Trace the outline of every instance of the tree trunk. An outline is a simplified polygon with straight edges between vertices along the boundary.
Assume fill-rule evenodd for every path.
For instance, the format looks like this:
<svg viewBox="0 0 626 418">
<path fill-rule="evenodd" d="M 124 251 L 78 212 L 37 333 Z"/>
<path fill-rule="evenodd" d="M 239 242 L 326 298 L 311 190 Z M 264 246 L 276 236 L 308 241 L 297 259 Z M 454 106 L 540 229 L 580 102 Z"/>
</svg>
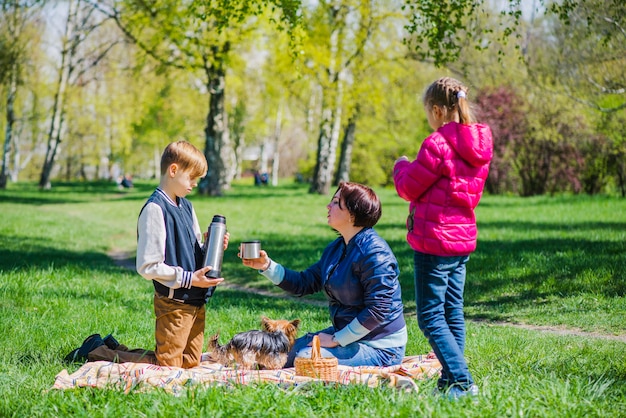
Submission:
<svg viewBox="0 0 626 418">
<path fill-rule="evenodd" d="M 337 71 L 338 64 L 337 64 L 339 44 L 339 29 L 335 28 L 331 33 L 330 42 L 330 55 L 328 73 L 329 86 L 324 89 L 322 103 L 322 115 L 318 140 L 318 151 L 312 184 L 309 193 L 328 194 L 331 184 L 333 172 L 336 160 L 336 154 L 341 122 L 342 84 L 340 75 Z M 337 17 L 337 13 L 333 16 Z"/>
<path fill-rule="evenodd" d="M 279 172 L 280 158 L 280 154 L 279 150 L 280 146 L 280 137 L 282 129 L 282 102 L 278 108 L 276 116 L 274 133 L 274 137 L 272 167 L 272 185 L 277 187 L 278 183 Z"/>
<path fill-rule="evenodd" d="M 221 196 L 224 189 L 228 188 L 236 172 L 236 165 L 227 127 L 227 114 L 225 110 L 225 71 L 221 62 L 216 66 L 215 64 L 206 70 L 208 81 L 207 86 L 210 94 L 209 105 L 209 112 L 207 116 L 207 124 L 205 130 L 205 154 L 208 164 L 208 173 L 199 186 L 200 194 L 212 196 Z"/>
<path fill-rule="evenodd" d="M 259 149 L 259 168 L 260 174 L 266 174 L 268 171 L 268 165 L 267 150 L 266 152 L 268 139 L 264 137 Z"/>
<path fill-rule="evenodd" d="M 342 144 L 339 162 L 339 166 L 335 177 L 334 184 L 337 185 L 341 182 L 345 182 L 349 181 L 353 146 L 355 140 L 356 122 L 358 111 L 358 109 L 350 119 L 346 128 L 344 138 Z"/>
<path fill-rule="evenodd" d="M 244 121 L 246 114 L 246 107 L 242 101 L 237 100 L 230 116 L 229 117 L 229 123 L 230 127 L 229 129 L 231 141 L 233 145 L 235 161 L 235 179 L 241 179 L 243 174 L 243 156 L 245 148 L 245 136 Z"/>
<path fill-rule="evenodd" d="M 2 164 L 0 175 L 0 189 L 6 189 L 7 184 L 8 162 L 11 148 L 11 144 L 13 137 L 13 131 L 15 122 L 14 105 L 17 92 L 17 64 L 14 62 L 11 68 L 10 80 L 7 94 L 6 109 L 6 122 L 5 137 L 3 149 Z"/>
<path fill-rule="evenodd" d="M 621 194 L 622 198 L 626 197 L 626 155 L 621 152 L 617 154 L 616 163 L 616 173 L 617 181 Z"/>
<path fill-rule="evenodd" d="M 11 147 L 12 151 L 12 169 L 8 175 L 12 182 L 17 182 L 19 178 L 19 174 L 21 170 L 28 166 L 33 157 L 34 153 L 33 149 L 29 150 L 23 158 L 22 154 L 22 150 L 20 146 L 20 139 L 22 136 L 23 125 L 19 125 L 19 129 L 15 129 L 12 133 L 12 143 Z M 37 136 L 34 130 L 30 132 L 32 132 L 33 137 Z"/>
<path fill-rule="evenodd" d="M 68 14 L 63 41 L 64 44 L 61 53 L 61 64 L 51 114 L 50 128 L 48 134 L 47 147 L 45 157 L 39 182 L 39 187 L 45 189 L 50 188 L 50 178 L 61 138 L 62 129 L 64 118 L 64 103 L 71 70 L 71 55 L 74 50 L 70 47 L 74 21 L 75 23 L 78 7 L 78 2 L 70 1 Z"/>
<path fill-rule="evenodd" d="M 12 166 L 12 170 L 7 174 L 12 182 L 17 182 L 19 177 L 19 173 L 22 168 L 31 160 L 28 157 L 23 163 L 21 160 L 21 153 L 19 145 L 19 133 L 12 133 L 12 151 L 13 149 L 12 156 L 13 161 Z M 32 156 L 32 152 L 28 155 Z"/>
<path fill-rule="evenodd" d="M 21 70 L 20 66 L 21 56 L 24 52 L 19 47 L 23 24 L 22 19 L 24 17 L 19 3 L 9 2 L 9 4 L 4 4 L 3 11 L 7 17 L 6 21 L 12 46 L 3 52 L 8 54 L 10 62 L 8 78 L 8 83 L 6 101 L 6 116 L 5 137 L 3 146 L 2 165 L 0 168 L 0 189 L 6 189 L 9 172 L 9 162 L 11 151 L 11 145 L 15 142 L 14 138 L 15 134 L 15 111 L 14 107 L 17 94 L 19 72 Z"/>
<path fill-rule="evenodd" d="M 329 107 L 322 110 L 322 118 L 318 140 L 317 155 L 317 159 L 312 182 L 310 189 L 310 193 L 327 194 L 329 190 L 330 186 L 332 172 L 331 172 L 335 157 L 335 151 L 331 147 L 332 126 L 331 125 L 332 111 Z"/>
</svg>

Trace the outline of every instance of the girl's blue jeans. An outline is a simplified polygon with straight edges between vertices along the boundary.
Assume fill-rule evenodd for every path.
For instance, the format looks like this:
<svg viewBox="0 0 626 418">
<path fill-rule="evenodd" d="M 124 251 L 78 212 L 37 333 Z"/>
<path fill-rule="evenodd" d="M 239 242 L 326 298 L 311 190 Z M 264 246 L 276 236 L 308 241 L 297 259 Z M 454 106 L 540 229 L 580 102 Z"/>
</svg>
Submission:
<svg viewBox="0 0 626 418">
<path fill-rule="evenodd" d="M 348 366 L 389 366 L 401 364 L 405 353 L 405 346 L 400 347 L 380 349 L 371 347 L 366 344 L 357 341 L 344 347 L 340 346 L 331 348 L 321 347 L 321 354 L 323 358 L 331 355 L 338 358 L 338 364 Z M 319 333 L 334 334 L 335 330 L 332 326 L 328 328 L 314 333 L 309 333 L 297 339 L 288 356 L 287 362 L 284 367 L 293 367 L 295 357 L 305 357 L 310 358 L 312 349 L 309 345 L 315 335 Z"/>
<path fill-rule="evenodd" d="M 430 344 L 442 366 L 442 374 L 437 385 L 441 388 L 457 385 L 464 389 L 474 383 L 464 357 L 465 339 L 465 324 L 463 308 L 464 304 L 463 295 L 466 276 L 466 266 L 469 256 L 452 256 L 448 257 L 425 254 L 415 251 L 414 255 L 416 300 L 418 324 Z"/>
</svg>

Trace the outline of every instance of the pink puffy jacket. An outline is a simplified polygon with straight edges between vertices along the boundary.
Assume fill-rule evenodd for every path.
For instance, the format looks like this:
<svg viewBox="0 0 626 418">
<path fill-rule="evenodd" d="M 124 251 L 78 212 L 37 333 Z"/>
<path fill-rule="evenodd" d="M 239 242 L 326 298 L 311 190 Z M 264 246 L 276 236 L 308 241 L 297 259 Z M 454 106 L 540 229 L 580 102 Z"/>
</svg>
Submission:
<svg viewBox="0 0 626 418">
<path fill-rule="evenodd" d="M 467 255 L 476 249 L 477 230 L 474 211 L 482 195 L 493 151 L 492 135 L 489 126 L 482 124 L 465 125 L 450 121 L 425 139 L 414 162 L 399 160 L 394 167 L 394 183 L 399 196 L 410 202 L 410 214 L 407 220 L 407 240 L 412 249 L 428 254 L 443 256 Z"/>
</svg>

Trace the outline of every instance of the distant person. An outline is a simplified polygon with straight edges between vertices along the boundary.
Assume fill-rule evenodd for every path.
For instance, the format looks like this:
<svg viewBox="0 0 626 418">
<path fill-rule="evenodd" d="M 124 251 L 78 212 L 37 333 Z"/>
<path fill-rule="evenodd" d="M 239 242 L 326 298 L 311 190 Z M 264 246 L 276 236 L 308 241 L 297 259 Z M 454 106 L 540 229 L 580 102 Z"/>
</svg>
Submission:
<svg viewBox="0 0 626 418">
<path fill-rule="evenodd" d="M 414 252 L 415 285 L 418 323 L 442 365 L 442 373 L 437 387 L 453 399 L 467 395 L 477 395 L 479 391 L 470 373 L 464 357 L 465 329 L 463 292 L 466 278 L 466 264 L 476 247 L 477 231 L 474 209 L 479 203 L 487 177 L 493 149 L 491 130 L 487 125 L 476 123 L 467 98 L 467 88 L 456 79 L 445 77 L 433 82 L 426 91 L 423 100 L 429 123 L 434 132 L 424 140 L 414 162 L 403 156 L 396 160 L 393 175 L 395 186 L 399 196 L 410 202 L 407 240 Z"/>
<path fill-rule="evenodd" d="M 244 265 L 256 269 L 279 287 L 293 295 L 302 296 L 323 291 L 329 302 L 331 326 L 315 333 L 310 333 L 297 339 L 289 355 L 285 367 L 293 367 L 295 357 L 311 357 L 310 344 L 315 334 L 319 336 L 322 354 L 337 357 L 339 365 L 354 366 L 388 366 L 400 364 L 404 358 L 407 333 L 403 312 L 398 263 L 390 247 L 372 228 L 381 217 L 381 206 L 378 197 L 369 187 L 355 183 L 341 183 L 327 207 L 329 224 L 340 236 L 326 247 L 319 261 L 305 270 L 300 272 L 287 269 L 270 258 L 264 250 L 260 250 L 260 258 L 242 260 Z"/>
<path fill-rule="evenodd" d="M 268 173 L 264 172 L 262 173 L 257 170 L 253 170 L 254 178 L 254 182 L 255 186 L 259 186 L 268 185 L 269 181 L 269 177 Z"/>
<path fill-rule="evenodd" d="M 254 178 L 254 185 L 256 186 L 260 186 L 262 185 L 262 181 L 260 172 L 258 170 L 254 170 L 253 172 Z"/>
<path fill-rule="evenodd" d="M 97 334 L 89 336 L 82 345 L 67 356 L 66 361 L 88 360 L 93 361 L 141 362 L 173 367 L 191 368 L 199 365 L 204 342 L 205 318 L 205 305 L 216 287 L 225 279 L 205 277 L 211 266 L 203 267 L 203 250 L 201 244 L 202 233 L 194 210 L 190 201 L 185 198 L 197 185 L 199 178 L 205 176 L 208 168 L 204 154 L 188 142 L 180 141 L 169 144 L 162 154 L 160 183 L 140 212 L 137 229 L 138 237 L 136 266 L 138 273 L 154 284 L 154 310 L 156 318 L 155 332 L 156 346 L 154 351 L 140 349 L 130 350 L 120 344 L 110 335 L 104 338 Z M 224 248 L 228 247 L 229 233 L 224 237 Z"/>
<path fill-rule="evenodd" d="M 124 175 L 120 183 L 123 188 L 132 188 L 133 186 L 132 176 L 127 174 L 128 175 Z"/>
</svg>

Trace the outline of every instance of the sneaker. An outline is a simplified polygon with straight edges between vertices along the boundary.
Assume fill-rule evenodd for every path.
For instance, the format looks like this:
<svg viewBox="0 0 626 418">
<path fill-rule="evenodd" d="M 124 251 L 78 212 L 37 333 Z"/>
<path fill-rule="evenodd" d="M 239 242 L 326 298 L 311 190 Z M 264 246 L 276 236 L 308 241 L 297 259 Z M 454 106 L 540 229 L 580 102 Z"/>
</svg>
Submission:
<svg viewBox="0 0 626 418">
<path fill-rule="evenodd" d="M 116 350 L 119 346 L 120 345 L 118 341 L 111 335 L 113 334 L 108 334 L 107 336 L 102 339 L 104 343 L 108 348 L 112 350 Z"/>
<path fill-rule="evenodd" d="M 96 348 L 101 346 L 105 344 L 103 340 L 99 334 L 92 334 L 84 340 L 82 346 L 75 349 L 70 352 L 64 359 L 65 363 L 84 362 L 87 360 L 87 354 Z"/>
<path fill-rule="evenodd" d="M 460 386 L 456 385 L 451 386 L 447 391 L 446 395 L 449 400 L 456 400 L 465 396 L 476 397 L 479 395 L 479 387 L 475 384 L 471 384 L 466 390 Z"/>
</svg>

